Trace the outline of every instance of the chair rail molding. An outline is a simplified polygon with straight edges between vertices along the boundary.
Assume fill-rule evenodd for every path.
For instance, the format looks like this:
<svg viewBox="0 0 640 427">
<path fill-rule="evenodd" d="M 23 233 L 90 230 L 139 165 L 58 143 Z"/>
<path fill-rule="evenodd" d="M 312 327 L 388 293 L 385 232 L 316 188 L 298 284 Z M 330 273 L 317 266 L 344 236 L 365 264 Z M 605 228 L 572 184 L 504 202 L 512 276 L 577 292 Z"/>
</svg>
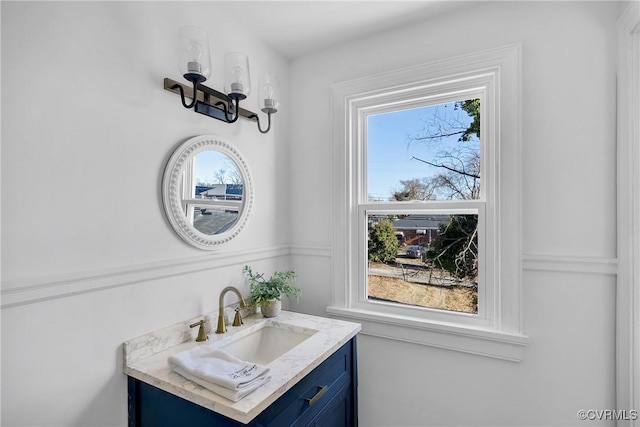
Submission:
<svg viewBox="0 0 640 427">
<path fill-rule="evenodd" d="M 527 271 L 543 271 L 573 273 L 597 274 L 608 275 L 617 275 L 617 258 L 612 258 L 585 256 L 563 255 L 537 254 L 523 254 L 523 269 Z"/>
<path fill-rule="evenodd" d="M 2 309 L 92 292 L 185 274 L 225 267 L 235 265 L 241 265 L 254 261 L 279 257 L 289 257 L 290 249 L 288 245 L 277 246 L 237 250 L 193 257 L 147 263 L 124 267 L 115 267 L 103 270 L 97 270 L 85 272 L 76 272 L 63 275 L 20 280 L 2 281 L 1 304 Z"/>
<path fill-rule="evenodd" d="M 312 256 L 326 258 L 330 258 L 332 255 L 332 248 L 329 246 L 307 245 L 301 245 L 295 244 L 290 246 L 291 256 Z"/>
</svg>

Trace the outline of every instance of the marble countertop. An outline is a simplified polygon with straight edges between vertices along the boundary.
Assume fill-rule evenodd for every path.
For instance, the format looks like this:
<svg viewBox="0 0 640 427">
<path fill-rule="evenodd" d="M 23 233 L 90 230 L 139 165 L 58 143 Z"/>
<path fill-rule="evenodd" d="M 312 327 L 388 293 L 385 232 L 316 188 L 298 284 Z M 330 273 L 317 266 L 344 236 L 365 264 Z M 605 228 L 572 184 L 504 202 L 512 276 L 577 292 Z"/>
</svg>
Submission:
<svg viewBox="0 0 640 427">
<path fill-rule="evenodd" d="M 356 323 L 286 311 L 282 311 L 278 318 L 266 319 L 258 313 L 244 319 L 244 325 L 239 327 L 229 327 L 226 334 L 209 333 L 209 341 L 198 343 L 193 339 L 193 331 L 188 328 L 189 322 L 184 322 L 129 341 L 124 343 L 124 373 L 130 376 L 240 422 L 248 423 L 352 338 L 360 331 L 361 327 Z M 171 371 L 167 360 L 171 355 L 198 345 L 206 345 L 231 338 L 236 334 L 252 328 L 257 329 L 265 321 L 278 323 L 280 327 L 305 328 L 319 331 L 277 359 L 268 364 L 271 370 L 272 379 L 239 401 L 235 403 L 200 386 Z"/>
</svg>

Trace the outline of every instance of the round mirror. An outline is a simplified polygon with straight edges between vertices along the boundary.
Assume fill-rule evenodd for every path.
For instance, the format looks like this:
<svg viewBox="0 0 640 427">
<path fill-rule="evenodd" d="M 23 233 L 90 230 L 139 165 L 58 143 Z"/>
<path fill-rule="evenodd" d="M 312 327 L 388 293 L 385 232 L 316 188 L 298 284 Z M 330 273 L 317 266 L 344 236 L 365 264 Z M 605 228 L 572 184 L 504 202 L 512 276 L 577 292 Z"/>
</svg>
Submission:
<svg viewBox="0 0 640 427">
<path fill-rule="evenodd" d="M 253 187 L 250 173 L 245 161 L 237 150 L 226 141 L 211 135 L 204 135 L 189 139 L 176 149 L 168 161 L 163 178 L 162 194 L 165 211 L 171 225 L 181 238 L 196 247 L 211 250 L 235 237 L 243 228 L 251 210 L 253 199 Z"/>
</svg>

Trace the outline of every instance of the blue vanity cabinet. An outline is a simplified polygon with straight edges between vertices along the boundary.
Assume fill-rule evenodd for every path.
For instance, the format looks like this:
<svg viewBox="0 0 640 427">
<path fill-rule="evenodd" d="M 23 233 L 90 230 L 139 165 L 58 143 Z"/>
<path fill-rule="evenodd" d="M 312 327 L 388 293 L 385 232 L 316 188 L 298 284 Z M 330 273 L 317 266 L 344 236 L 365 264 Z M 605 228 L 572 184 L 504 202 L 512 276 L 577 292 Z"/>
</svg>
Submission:
<svg viewBox="0 0 640 427">
<path fill-rule="evenodd" d="M 354 337 L 249 423 L 245 424 L 229 418 L 131 377 L 128 378 L 129 398 L 129 427 L 229 426 L 272 427 L 298 426 L 331 427 L 357 427 L 357 373 L 356 338 Z"/>
</svg>

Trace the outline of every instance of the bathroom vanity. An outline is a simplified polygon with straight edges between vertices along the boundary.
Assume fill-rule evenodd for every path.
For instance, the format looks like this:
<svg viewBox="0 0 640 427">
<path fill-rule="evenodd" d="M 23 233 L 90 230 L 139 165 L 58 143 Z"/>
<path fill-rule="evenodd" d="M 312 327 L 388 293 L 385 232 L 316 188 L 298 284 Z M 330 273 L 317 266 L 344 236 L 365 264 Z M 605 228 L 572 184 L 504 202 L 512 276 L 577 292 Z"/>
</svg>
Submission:
<svg viewBox="0 0 640 427">
<path fill-rule="evenodd" d="M 357 374 L 356 335 L 360 330 L 360 324 L 284 311 L 277 318 L 267 319 L 258 314 L 246 318 L 243 327 L 230 327 L 225 335 L 210 334 L 207 343 L 195 343 L 188 321 L 124 343 L 124 372 L 128 377 L 129 401 L 129 426 L 269 426 L 273 427 L 294 426 L 357 426 Z M 184 378 L 170 370 L 167 359 L 173 354 L 189 349 L 197 345 L 214 345 L 240 358 L 269 366 L 272 376 L 271 380 L 237 402 L 230 401 Z"/>
</svg>

